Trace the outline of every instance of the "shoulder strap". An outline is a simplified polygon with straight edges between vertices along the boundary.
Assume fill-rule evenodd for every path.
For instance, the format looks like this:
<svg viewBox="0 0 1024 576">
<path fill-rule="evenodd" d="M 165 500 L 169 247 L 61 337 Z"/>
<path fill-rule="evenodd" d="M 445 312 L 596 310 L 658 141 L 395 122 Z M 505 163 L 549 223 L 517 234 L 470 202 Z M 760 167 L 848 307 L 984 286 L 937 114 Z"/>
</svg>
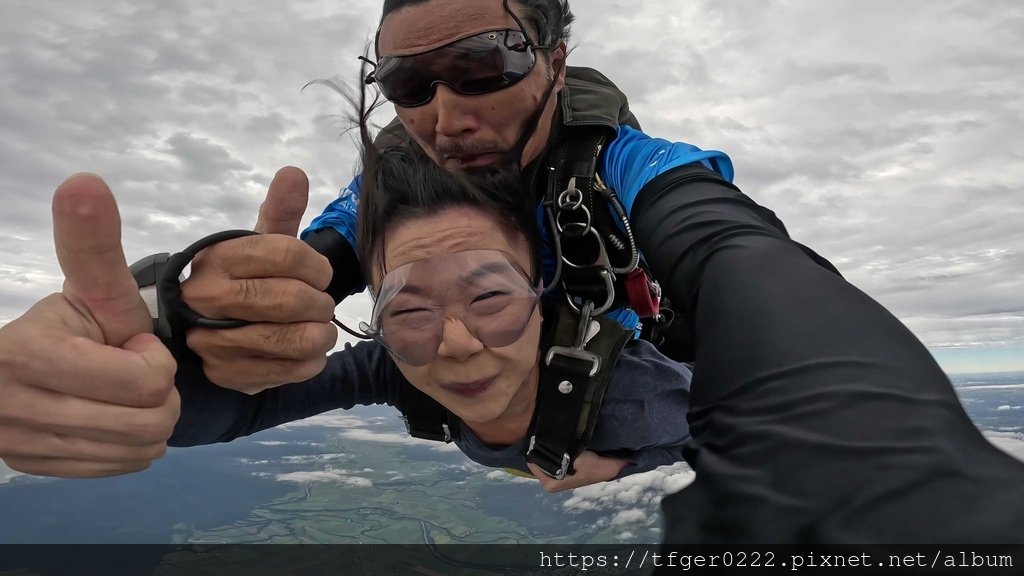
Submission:
<svg viewBox="0 0 1024 576">
<path fill-rule="evenodd" d="M 614 289 L 615 276 L 628 274 L 637 267 L 639 256 L 625 210 L 614 193 L 603 185 L 597 176 L 597 165 L 605 143 L 616 135 L 613 129 L 603 126 L 581 126 L 566 129 L 563 137 L 551 150 L 546 158 L 548 176 L 543 193 L 543 204 L 557 265 L 553 286 L 561 284 L 572 302 L 580 303 L 589 300 L 595 303 L 595 314 L 600 314 L 624 302 L 624 291 Z"/>
<path fill-rule="evenodd" d="M 563 302 L 546 310 L 545 322 L 551 322 L 553 327 L 542 342 L 542 364 L 535 411 L 529 434 L 529 441 L 526 458 L 556 480 L 573 472 L 572 464 L 589 443 L 596 425 L 602 401 L 622 348 L 632 336 L 632 332 L 606 316 L 590 317 L 587 308 L 582 315 L 573 310 L 567 303 Z"/>
<path fill-rule="evenodd" d="M 412 437 L 448 443 L 458 438 L 460 419 L 435 400 L 416 388 L 403 378 L 399 391 L 398 407 L 401 412 L 408 432 Z"/>
</svg>

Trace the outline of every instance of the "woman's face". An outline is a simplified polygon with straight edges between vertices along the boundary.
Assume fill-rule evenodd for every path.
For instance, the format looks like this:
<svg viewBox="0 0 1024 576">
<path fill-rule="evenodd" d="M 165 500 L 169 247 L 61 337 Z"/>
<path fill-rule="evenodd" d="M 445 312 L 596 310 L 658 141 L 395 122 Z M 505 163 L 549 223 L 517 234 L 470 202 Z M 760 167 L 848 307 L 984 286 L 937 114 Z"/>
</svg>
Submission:
<svg viewBox="0 0 1024 576">
<path fill-rule="evenodd" d="M 392 354 L 397 366 L 410 383 L 446 407 L 468 424 L 485 424 L 525 406 L 532 406 L 541 326 L 539 306 L 533 307 L 521 336 L 510 344 L 490 347 L 474 334 L 482 333 L 467 316 L 472 307 L 485 302 L 495 287 L 485 283 L 460 282 L 456 276 L 489 278 L 490 283 L 508 281 L 494 280 L 489 271 L 503 259 L 494 253 L 474 252 L 464 258 L 457 254 L 467 251 L 498 251 L 528 274 L 532 273 L 528 246 L 522 237 L 510 238 L 501 224 L 486 212 L 470 207 L 448 208 L 434 215 L 415 218 L 389 226 L 385 238 L 384 254 L 385 272 L 428 259 L 437 260 L 406 268 L 414 270 L 403 278 L 401 291 L 389 297 L 389 314 L 420 314 L 425 309 L 440 310 L 443 326 L 434 357 L 425 363 L 405 361 L 398 355 Z M 449 262 L 454 259 L 460 264 L 458 273 L 431 264 Z M 376 277 L 373 284 L 380 289 L 382 278 Z M 492 310 L 482 309 L 482 314 L 493 314 Z"/>
</svg>

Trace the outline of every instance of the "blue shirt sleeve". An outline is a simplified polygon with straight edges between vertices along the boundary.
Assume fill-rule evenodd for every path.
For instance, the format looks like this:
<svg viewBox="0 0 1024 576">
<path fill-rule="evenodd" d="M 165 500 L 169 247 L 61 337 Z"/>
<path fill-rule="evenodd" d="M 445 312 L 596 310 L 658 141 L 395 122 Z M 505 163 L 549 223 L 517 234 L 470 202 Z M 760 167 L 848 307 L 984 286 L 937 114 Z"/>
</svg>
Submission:
<svg viewBox="0 0 1024 576">
<path fill-rule="evenodd" d="M 357 229 L 357 210 L 362 178 L 361 175 L 357 175 L 348 186 L 341 190 L 338 197 L 326 207 L 320 216 L 316 217 L 300 235 L 303 240 L 310 232 L 328 227 L 333 227 L 344 237 L 348 240 L 353 248 L 358 248 L 355 234 Z"/>
<path fill-rule="evenodd" d="M 629 126 L 620 126 L 617 137 L 607 146 L 598 173 L 604 183 L 617 194 L 629 216 L 633 204 L 641 189 L 655 177 L 677 167 L 698 162 L 717 172 L 728 181 L 732 181 L 734 173 L 731 161 L 725 153 L 717 151 L 704 151 L 690 144 L 654 138 Z"/>
</svg>

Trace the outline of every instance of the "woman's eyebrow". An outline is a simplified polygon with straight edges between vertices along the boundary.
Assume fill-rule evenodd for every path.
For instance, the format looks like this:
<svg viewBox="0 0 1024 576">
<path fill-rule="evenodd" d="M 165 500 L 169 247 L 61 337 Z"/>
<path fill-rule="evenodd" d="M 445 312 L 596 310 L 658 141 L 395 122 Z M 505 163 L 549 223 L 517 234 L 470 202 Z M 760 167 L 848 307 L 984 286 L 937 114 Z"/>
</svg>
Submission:
<svg viewBox="0 0 1024 576">
<path fill-rule="evenodd" d="M 486 263 L 467 273 L 460 277 L 459 281 L 463 283 L 472 283 L 484 277 L 491 275 L 495 275 L 508 271 L 510 267 L 509 263 L 494 261 Z"/>
<path fill-rule="evenodd" d="M 394 298 L 404 295 L 422 296 L 428 292 L 428 290 L 417 284 L 407 283 L 400 289 L 395 294 Z"/>
</svg>

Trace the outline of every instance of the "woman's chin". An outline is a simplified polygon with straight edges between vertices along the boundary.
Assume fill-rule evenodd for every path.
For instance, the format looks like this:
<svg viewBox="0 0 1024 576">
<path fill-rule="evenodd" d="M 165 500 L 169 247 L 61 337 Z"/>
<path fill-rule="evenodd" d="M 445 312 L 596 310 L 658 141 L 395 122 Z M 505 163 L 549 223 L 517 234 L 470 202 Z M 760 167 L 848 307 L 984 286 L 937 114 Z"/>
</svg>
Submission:
<svg viewBox="0 0 1024 576">
<path fill-rule="evenodd" d="M 499 418 L 504 413 L 504 406 L 499 406 L 496 402 L 480 401 L 475 402 L 462 400 L 446 407 L 450 410 L 464 422 L 468 424 L 487 424 Z"/>
</svg>

